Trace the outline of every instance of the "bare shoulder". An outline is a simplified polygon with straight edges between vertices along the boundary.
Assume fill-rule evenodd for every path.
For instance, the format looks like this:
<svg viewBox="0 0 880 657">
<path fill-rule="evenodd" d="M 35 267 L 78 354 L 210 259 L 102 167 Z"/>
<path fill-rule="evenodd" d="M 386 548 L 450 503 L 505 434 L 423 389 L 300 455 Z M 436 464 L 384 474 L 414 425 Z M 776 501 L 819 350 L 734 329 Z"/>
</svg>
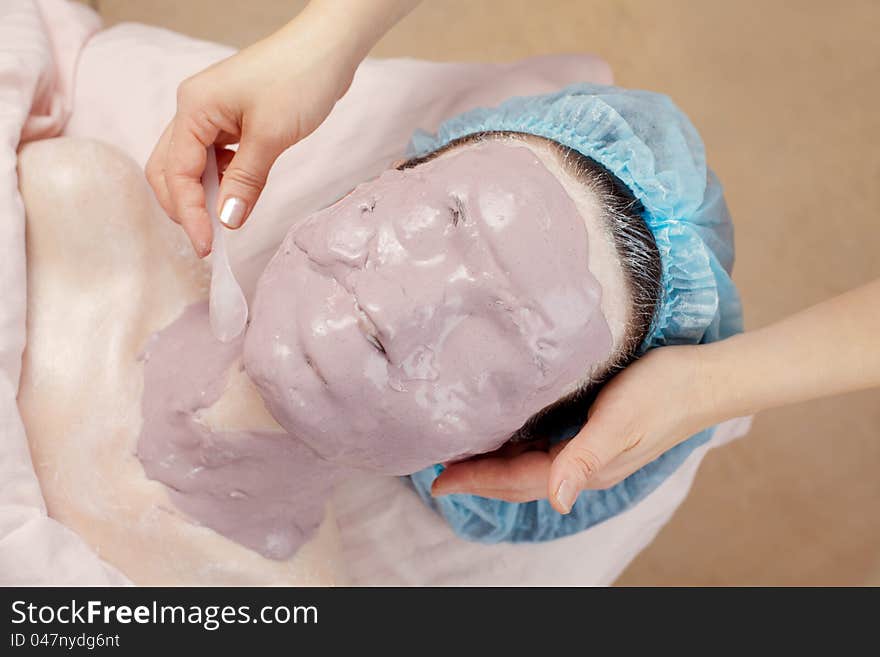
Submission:
<svg viewBox="0 0 880 657">
<path fill-rule="evenodd" d="M 91 140 L 62 138 L 28 143 L 18 154 L 19 187 L 25 204 L 28 301 L 28 363 L 33 371 L 51 370 L 51 358 L 62 349 L 87 361 L 70 367 L 75 374 L 90 361 L 107 362 L 119 356 L 99 351 L 126 344 L 125 358 L 134 358 L 150 333 L 172 321 L 185 306 L 207 296 L 207 266 L 194 255 L 182 231 L 163 214 L 137 163 L 114 146 Z"/>
<path fill-rule="evenodd" d="M 165 265 L 193 267 L 184 234 L 164 216 L 147 184 L 141 169 L 133 159 L 112 145 L 100 141 L 70 138 L 58 138 L 26 144 L 20 151 L 18 161 L 19 186 L 26 207 L 28 255 L 60 267 L 71 266 L 104 275 L 111 269 L 118 274 L 127 271 L 148 269 L 152 265 L 166 261 Z"/>
</svg>

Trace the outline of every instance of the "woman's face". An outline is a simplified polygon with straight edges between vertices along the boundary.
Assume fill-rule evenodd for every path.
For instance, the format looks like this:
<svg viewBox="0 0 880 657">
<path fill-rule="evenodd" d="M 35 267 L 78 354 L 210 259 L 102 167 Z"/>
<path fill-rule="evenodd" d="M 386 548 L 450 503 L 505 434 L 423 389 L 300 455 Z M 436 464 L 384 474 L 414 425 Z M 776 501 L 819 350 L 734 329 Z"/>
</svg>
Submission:
<svg viewBox="0 0 880 657">
<path fill-rule="evenodd" d="M 592 257 L 606 246 L 591 247 L 583 205 L 575 202 L 539 151 L 520 142 L 494 141 L 465 146 L 412 169 L 388 171 L 290 231 L 260 279 L 245 347 L 245 367 L 278 422 L 324 457 L 339 463 L 394 474 L 410 473 L 430 464 L 496 449 L 534 413 L 558 399 L 609 359 L 616 341 L 605 315 L 614 314 L 602 300 L 603 288 L 590 266 Z"/>
</svg>

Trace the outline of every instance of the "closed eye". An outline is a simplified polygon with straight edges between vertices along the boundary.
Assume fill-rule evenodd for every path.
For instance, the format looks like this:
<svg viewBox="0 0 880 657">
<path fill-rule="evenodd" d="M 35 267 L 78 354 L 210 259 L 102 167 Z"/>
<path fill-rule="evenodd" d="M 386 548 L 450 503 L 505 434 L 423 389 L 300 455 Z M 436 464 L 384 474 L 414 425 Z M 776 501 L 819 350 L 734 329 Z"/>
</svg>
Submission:
<svg viewBox="0 0 880 657">
<path fill-rule="evenodd" d="M 453 206 L 449 208 L 451 213 L 451 222 L 454 227 L 457 227 L 460 222 L 464 221 L 464 208 L 461 198 L 453 195 Z"/>
<path fill-rule="evenodd" d="M 361 331 L 368 342 L 380 353 L 387 359 L 388 355 L 384 346 L 378 337 L 378 331 L 374 323 L 367 313 L 361 308 L 360 304 L 355 301 L 355 309 L 358 314 L 358 321 Z"/>
<path fill-rule="evenodd" d="M 365 336 L 368 342 L 380 353 L 387 358 L 387 353 L 384 346 L 378 338 L 378 337 L 370 333 L 365 333 Z"/>
</svg>

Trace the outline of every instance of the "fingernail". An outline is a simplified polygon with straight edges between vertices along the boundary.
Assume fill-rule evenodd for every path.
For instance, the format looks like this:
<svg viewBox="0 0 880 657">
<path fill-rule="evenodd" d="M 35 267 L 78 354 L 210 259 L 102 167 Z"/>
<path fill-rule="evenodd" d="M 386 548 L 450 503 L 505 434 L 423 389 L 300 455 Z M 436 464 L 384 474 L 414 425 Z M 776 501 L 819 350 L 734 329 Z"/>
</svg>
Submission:
<svg viewBox="0 0 880 657">
<path fill-rule="evenodd" d="M 229 197 L 224 202 L 219 217 L 220 221 L 227 227 L 233 229 L 239 228 L 243 221 L 246 208 L 245 202 L 241 199 L 234 197 Z"/>
<path fill-rule="evenodd" d="M 555 494 L 556 499 L 560 506 L 564 507 L 564 512 L 569 513 L 577 497 L 577 492 L 572 484 L 567 480 L 563 479 L 560 483 Z"/>
</svg>

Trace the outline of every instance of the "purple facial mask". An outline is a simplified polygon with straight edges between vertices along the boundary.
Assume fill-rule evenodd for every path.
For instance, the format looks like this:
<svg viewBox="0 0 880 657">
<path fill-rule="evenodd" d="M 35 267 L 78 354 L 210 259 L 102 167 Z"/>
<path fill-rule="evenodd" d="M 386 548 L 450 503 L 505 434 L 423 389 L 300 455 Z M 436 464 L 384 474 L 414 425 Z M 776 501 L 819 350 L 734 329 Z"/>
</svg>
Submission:
<svg viewBox="0 0 880 657">
<path fill-rule="evenodd" d="M 199 417 L 221 397 L 233 366 L 241 354 L 241 338 L 223 344 L 210 336 L 207 304 L 191 305 L 176 321 L 152 337 L 142 356 L 144 363 L 143 424 L 136 451 L 148 477 L 168 485 L 170 500 L 193 520 L 272 559 L 287 559 L 314 533 L 323 518 L 325 504 L 335 482 L 347 472 L 325 461 L 295 437 L 272 431 L 212 431 Z"/>
<path fill-rule="evenodd" d="M 588 238 L 584 220 L 572 199 L 535 153 L 523 146 L 491 142 L 460 150 L 411 169 L 388 171 L 289 231 L 258 283 L 251 323 L 245 338 L 244 365 L 277 422 L 330 462 L 392 474 L 407 474 L 438 462 L 490 451 L 504 443 L 531 415 L 560 398 L 611 355 L 612 337 L 600 307 L 601 287 L 588 266 Z"/>
</svg>

